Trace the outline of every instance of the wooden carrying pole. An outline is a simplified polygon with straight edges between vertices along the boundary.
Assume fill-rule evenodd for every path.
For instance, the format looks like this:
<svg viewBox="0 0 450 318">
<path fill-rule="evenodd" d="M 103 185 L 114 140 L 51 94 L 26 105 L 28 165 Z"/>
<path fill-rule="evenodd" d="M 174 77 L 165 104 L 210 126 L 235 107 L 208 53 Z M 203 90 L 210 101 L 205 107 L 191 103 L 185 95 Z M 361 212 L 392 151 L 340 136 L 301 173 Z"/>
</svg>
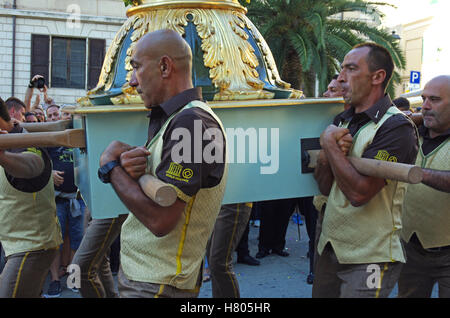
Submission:
<svg viewBox="0 0 450 318">
<path fill-rule="evenodd" d="M 49 122 L 35 123 L 20 123 L 20 126 L 24 128 L 29 132 L 43 132 L 58 131 L 62 131 L 68 128 L 72 124 L 72 120 L 70 119 L 68 120 L 62 120 Z"/>
<path fill-rule="evenodd" d="M 83 129 L 69 129 L 64 131 L 48 132 L 41 132 L 21 134 L 8 134 L 0 135 L 0 148 L 3 149 L 23 148 L 32 147 L 56 147 L 60 146 L 76 148 L 81 148 L 85 147 L 85 137 Z"/>
<path fill-rule="evenodd" d="M 64 131 L 48 132 L 41 132 L 22 134 L 8 134 L 0 135 L 0 149 L 26 148 L 29 147 L 54 147 L 61 146 L 75 148 L 86 148 L 85 137 L 85 131 L 82 129 L 68 129 Z M 144 193 L 155 202 L 161 206 L 166 207 L 171 205 L 177 200 L 177 194 L 175 189 L 171 186 L 165 183 L 153 176 L 147 174 L 140 177 L 139 183 Z"/>
<path fill-rule="evenodd" d="M 414 184 L 421 183 L 423 176 L 423 172 L 421 168 L 417 166 L 400 163 L 363 158 L 351 157 L 347 157 L 351 163 L 359 173 L 369 176 L 376 177 L 404 182 Z M 319 150 L 308 150 L 310 161 L 308 167 L 311 168 L 315 168 L 317 161 Z"/>
</svg>

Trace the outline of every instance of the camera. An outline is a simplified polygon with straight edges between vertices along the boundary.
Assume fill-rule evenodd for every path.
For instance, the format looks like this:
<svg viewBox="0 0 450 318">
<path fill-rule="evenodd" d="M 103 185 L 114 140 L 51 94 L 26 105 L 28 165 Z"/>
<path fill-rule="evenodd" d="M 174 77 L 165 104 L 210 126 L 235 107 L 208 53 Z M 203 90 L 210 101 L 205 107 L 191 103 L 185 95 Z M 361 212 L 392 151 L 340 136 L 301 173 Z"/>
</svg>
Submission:
<svg viewBox="0 0 450 318">
<path fill-rule="evenodd" d="M 30 85 L 28 86 L 40 89 L 44 88 L 45 83 L 45 79 L 44 77 L 40 77 L 34 80 L 30 81 Z"/>
</svg>

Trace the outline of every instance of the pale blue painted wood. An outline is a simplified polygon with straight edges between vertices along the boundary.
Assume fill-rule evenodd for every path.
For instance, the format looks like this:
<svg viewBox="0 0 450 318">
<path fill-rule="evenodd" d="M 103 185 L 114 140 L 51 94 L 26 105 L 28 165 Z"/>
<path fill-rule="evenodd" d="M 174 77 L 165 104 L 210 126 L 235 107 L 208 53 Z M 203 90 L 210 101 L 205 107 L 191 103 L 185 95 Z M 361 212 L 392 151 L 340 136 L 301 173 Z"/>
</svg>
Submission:
<svg viewBox="0 0 450 318">
<path fill-rule="evenodd" d="M 237 162 L 238 154 L 243 154 L 237 148 L 238 143 L 236 135 L 228 134 L 228 145 L 231 149 L 234 140 L 234 150 L 228 152 L 235 155 L 230 158 L 228 182 L 223 203 L 251 202 L 275 199 L 310 196 L 318 193 L 317 185 L 311 173 L 302 175 L 301 168 L 300 139 L 319 137 L 321 133 L 332 120 L 343 108 L 341 103 L 334 104 L 308 104 L 284 106 L 251 107 L 241 108 L 219 108 L 213 109 L 221 119 L 227 132 L 240 128 L 249 133 L 256 132 L 257 141 L 265 135 L 268 141 L 268 155 L 272 146 L 270 142 L 272 133 L 277 129 L 279 133 L 279 143 L 278 168 L 274 174 L 261 174 L 263 167 L 276 167 L 275 163 L 276 155 L 272 156 L 272 162 L 263 163 L 258 153 L 256 164 L 249 161 L 249 155 L 259 151 L 259 145 L 251 150 L 247 139 L 245 150 L 245 163 Z M 128 212 L 111 187 L 100 182 L 97 176 L 100 155 L 112 140 L 119 140 L 132 145 L 142 145 L 146 142 L 148 119 L 145 112 L 114 112 L 116 113 L 77 115 L 74 120 L 74 128 L 85 128 L 87 136 L 87 153 L 77 150 L 75 154 L 76 166 L 76 181 L 89 207 L 94 218 L 109 218 Z"/>
</svg>

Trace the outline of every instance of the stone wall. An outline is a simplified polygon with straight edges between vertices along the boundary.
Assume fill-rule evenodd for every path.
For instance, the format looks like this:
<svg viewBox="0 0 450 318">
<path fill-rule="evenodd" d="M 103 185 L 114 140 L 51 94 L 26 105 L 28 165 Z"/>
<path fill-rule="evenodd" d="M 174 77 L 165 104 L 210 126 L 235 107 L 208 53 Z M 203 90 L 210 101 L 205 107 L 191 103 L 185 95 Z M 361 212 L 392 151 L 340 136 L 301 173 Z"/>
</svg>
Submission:
<svg viewBox="0 0 450 318">
<path fill-rule="evenodd" d="M 106 40 L 106 50 L 120 27 L 126 19 L 124 7 L 122 1 L 79 1 L 78 2 L 84 9 L 79 17 L 79 24 L 74 24 L 71 13 L 61 12 L 63 10 L 45 11 L 35 11 L 33 7 L 19 6 L 21 4 L 38 2 L 34 1 L 18 1 L 18 9 L 8 8 L 2 0 L 4 8 L 0 7 L 0 74 L 2 81 L 0 88 L 0 97 L 6 99 L 12 95 L 12 68 L 13 36 L 13 17 L 16 17 L 15 66 L 15 79 L 14 96 L 23 99 L 26 89 L 31 78 L 31 39 L 32 34 L 39 34 L 62 37 L 69 37 L 86 39 L 93 38 Z M 50 82 L 49 96 L 54 98 L 55 102 L 59 104 L 75 103 L 76 98 L 86 95 L 86 89 L 52 88 Z M 97 5 L 97 2 L 111 3 L 117 2 L 108 9 L 104 9 L 99 12 L 112 14 L 111 8 L 117 8 L 117 17 L 109 16 L 97 16 L 90 14 L 85 14 L 88 2 Z M 48 0 L 48 3 L 55 2 Z"/>
</svg>

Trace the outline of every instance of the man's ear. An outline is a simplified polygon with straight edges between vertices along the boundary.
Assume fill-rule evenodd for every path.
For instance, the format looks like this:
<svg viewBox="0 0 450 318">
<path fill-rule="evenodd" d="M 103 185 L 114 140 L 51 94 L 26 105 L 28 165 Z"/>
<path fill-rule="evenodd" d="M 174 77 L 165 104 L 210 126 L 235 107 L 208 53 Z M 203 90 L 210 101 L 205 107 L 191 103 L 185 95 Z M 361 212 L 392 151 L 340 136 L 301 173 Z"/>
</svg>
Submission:
<svg viewBox="0 0 450 318">
<path fill-rule="evenodd" d="M 381 85 L 384 81 L 387 75 L 385 70 L 383 69 L 382 69 L 375 71 L 372 75 L 372 84 L 375 85 Z"/>
</svg>

